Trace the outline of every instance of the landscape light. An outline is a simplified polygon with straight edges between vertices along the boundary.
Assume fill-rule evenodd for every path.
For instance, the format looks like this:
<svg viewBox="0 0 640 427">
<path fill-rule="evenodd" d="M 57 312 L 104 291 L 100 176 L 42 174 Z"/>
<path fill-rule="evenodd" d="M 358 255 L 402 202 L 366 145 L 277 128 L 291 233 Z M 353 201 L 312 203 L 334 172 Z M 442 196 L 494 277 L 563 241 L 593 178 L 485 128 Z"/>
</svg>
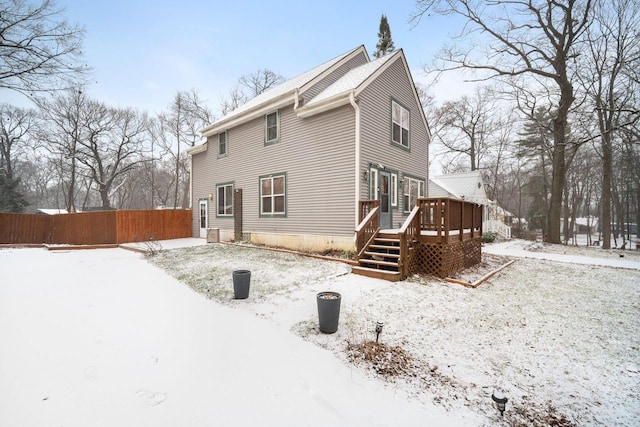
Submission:
<svg viewBox="0 0 640 427">
<path fill-rule="evenodd" d="M 491 397 L 492 399 L 495 403 L 497 408 L 500 412 L 500 413 L 502 417 L 505 410 L 508 399 L 501 393 L 496 391 L 494 391 Z"/>
<path fill-rule="evenodd" d="M 378 343 L 379 336 L 382 331 L 384 324 L 383 322 L 376 322 L 375 333 L 376 331 L 376 343 Z"/>
</svg>

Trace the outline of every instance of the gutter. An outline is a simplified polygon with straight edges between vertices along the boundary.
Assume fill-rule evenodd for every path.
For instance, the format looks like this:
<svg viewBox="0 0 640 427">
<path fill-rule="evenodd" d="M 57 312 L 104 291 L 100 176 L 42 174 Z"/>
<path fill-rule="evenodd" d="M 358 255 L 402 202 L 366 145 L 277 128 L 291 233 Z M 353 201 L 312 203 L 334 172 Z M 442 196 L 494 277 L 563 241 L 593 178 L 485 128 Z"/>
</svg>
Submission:
<svg viewBox="0 0 640 427">
<path fill-rule="evenodd" d="M 211 136 L 223 130 L 226 130 L 266 114 L 271 111 L 279 109 L 291 104 L 293 94 L 297 101 L 298 90 L 295 90 L 291 90 L 265 104 L 259 104 L 245 111 L 237 112 L 235 115 L 232 111 L 233 116 L 226 119 L 224 117 L 219 121 L 200 130 L 203 137 Z"/>
</svg>

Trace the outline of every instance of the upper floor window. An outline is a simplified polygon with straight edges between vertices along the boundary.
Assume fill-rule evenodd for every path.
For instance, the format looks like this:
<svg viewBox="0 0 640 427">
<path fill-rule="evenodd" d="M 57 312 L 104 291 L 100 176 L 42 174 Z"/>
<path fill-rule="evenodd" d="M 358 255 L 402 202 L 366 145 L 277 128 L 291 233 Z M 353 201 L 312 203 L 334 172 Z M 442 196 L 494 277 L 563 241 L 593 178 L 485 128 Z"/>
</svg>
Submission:
<svg viewBox="0 0 640 427">
<path fill-rule="evenodd" d="M 406 176 L 405 175 L 403 185 L 403 195 L 404 211 L 409 212 L 413 209 L 416 204 L 417 198 L 423 198 L 425 194 L 425 185 L 424 180 L 417 179 Z"/>
<path fill-rule="evenodd" d="M 227 156 L 227 132 L 223 132 L 218 135 L 218 158 L 225 157 Z"/>
<path fill-rule="evenodd" d="M 228 184 L 221 184 L 217 185 L 217 216 L 233 216 L 233 183 Z"/>
<path fill-rule="evenodd" d="M 279 174 L 264 177 L 260 177 L 260 215 L 286 215 L 286 174 Z"/>
<path fill-rule="evenodd" d="M 409 148 L 409 141 L 410 119 L 409 111 L 398 103 L 392 100 L 392 141 L 406 148 Z"/>
<path fill-rule="evenodd" d="M 279 110 L 274 112 L 266 115 L 265 118 L 265 144 L 270 144 L 278 142 L 279 136 Z"/>
</svg>

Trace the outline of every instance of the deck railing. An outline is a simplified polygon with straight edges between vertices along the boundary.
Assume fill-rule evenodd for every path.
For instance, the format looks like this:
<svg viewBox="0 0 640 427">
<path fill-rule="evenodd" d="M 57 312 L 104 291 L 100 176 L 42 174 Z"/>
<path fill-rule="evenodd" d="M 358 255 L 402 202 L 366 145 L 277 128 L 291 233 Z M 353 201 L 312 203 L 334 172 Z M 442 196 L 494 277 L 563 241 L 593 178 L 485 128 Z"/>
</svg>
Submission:
<svg viewBox="0 0 640 427">
<path fill-rule="evenodd" d="M 379 224 L 379 201 L 375 200 L 368 200 L 366 201 L 360 201 L 359 208 L 359 223 L 355 230 L 356 234 L 356 248 L 358 257 L 361 257 L 362 255 L 373 241 L 380 229 Z"/>
<path fill-rule="evenodd" d="M 411 259 L 413 251 L 411 250 L 414 244 L 418 241 L 420 234 L 420 206 L 416 205 L 408 217 L 399 231 L 400 247 L 400 251 L 399 266 L 402 277 L 406 277 L 410 272 Z"/>
<path fill-rule="evenodd" d="M 458 200 L 446 198 L 432 198 L 427 199 L 417 199 L 417 205 L 420 210 L 420 223 L 423 240 L 446 243 L 453 239 L 464 240 L 482 235 L 482 206 L 474 203 Z"/>
</svg>

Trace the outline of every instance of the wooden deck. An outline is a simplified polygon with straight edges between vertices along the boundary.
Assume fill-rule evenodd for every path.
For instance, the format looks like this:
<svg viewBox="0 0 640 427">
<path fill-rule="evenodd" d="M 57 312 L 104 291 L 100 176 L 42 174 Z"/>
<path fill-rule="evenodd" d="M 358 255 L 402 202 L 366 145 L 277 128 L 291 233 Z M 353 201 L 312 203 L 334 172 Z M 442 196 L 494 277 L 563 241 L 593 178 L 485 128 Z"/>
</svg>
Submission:
<svg viewBox="0 0 640 427">
<path fill-rule="evenodd" d="M 481 259 L 482 206 L 474 203 L 447 198 L 425 199 L 417 199 L 416 205 L 401 228 L 397 230 L 379 230 L 379 206 L 377 201 L 360 201 L 360 222 L 356 230 L 356 237 L 359 266 L 353 268 L 354 273 L 393 281 L 402 280 L 414 273 L 422 273 L 445 277 L 461 269 L 478 263 Z"/>
</svg>

